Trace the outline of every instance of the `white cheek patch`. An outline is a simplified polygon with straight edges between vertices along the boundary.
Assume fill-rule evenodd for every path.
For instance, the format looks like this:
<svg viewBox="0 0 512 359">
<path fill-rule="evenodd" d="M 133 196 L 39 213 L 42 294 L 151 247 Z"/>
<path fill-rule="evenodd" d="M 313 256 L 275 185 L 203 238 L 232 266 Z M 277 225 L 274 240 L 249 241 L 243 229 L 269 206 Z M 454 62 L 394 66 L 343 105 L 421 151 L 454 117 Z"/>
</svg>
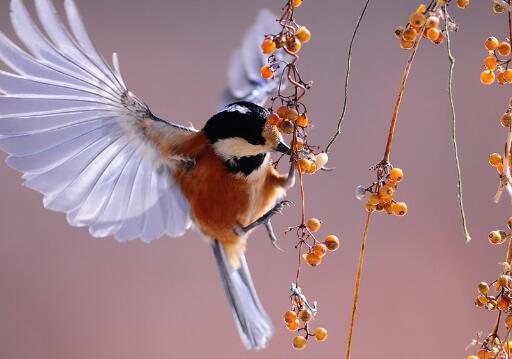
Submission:
<svg viewBox="0 0 512 359">
<path fill-rule="evenodd" d="M 229 105 L 224 108 L 223 111 L 230 112 L 237 112 L 243 114 L 249 113 L 251 110 L 248 108 L 247 107 L 236 104 L 231 104 L 233 105 Z"/>
<path fill-rule="evenodd" d="M 215 152 L 223 158 L 238 157 L 252 156 L 267 152 L 271 150 L 270 146 L 266 145 L 254 145 L 249 143 L 244 139 L 234 137 L 236 138 L 230 138 L 219 140 L 213 144 Z"/>
</svg>

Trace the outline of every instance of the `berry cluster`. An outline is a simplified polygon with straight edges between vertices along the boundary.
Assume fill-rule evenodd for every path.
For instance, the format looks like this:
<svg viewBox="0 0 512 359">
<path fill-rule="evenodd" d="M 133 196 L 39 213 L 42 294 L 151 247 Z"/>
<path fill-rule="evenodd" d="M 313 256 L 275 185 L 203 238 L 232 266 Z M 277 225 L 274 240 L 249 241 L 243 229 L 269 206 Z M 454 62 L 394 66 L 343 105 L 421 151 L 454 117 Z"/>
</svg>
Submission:
<svg viewBox="0 0 512 359">
<path fill-rule="evenodd" d="M 315 337 L 319 342 L 327 339 L 327 331 L 323 328 L 318 328 L 310 333 L 309 324 L 317 314 L 316 301 L 313 306 L 309 305 L 299 286 L 300 271 L 302 260 L 312 266 L 318 266 L 329 251 L 335 251 L 339 246 L 339 239 L 333 235 L 327 236 L 323 242 L 318 241 L 312 233 L 319 232 L 321 225 L 320 219 L 312 218 L 306 221 L 303 179 L 303 174 L 312 174 L 323 168 L 327 164 L 328 158 L 327 153 L 318 151 L 319 146 L 313 146 L 308 143 L 307 129 L 311 126 L 306 107 L 301 100 L 306 93 L 312 86 L 312 82 L 303 82 L 297 67 L 298 54 L 303 44 L 309 42 L 311 38 L 311 33 L 306 27 L 298 25 L 294 17 L 295 9 L 302 5 L 303 0 L 288 0 L 284 6 L 282 15 L 278 20 L 282 30 L 278 33 L 266 35 L 261 45 L 262 52 L 269 56 L 267 65 L 261 67 L 261 74 L 264 79 L 272 79 L 278 70 L 282 71 L 282 79 L 285 75 L 290 85 L 285 93 L 280 83 L 276 96 L 272 97 L 267 124 L 271 126 L 276 126 L 281 133 L 291 135 L 292 160 L 299 175 L 302 207 L 301 221 L 299 225 L 288 228 L 287 233 L 296 229 L 297 241 L 295 247 L 298 251 L 299 263 L 295 280 L 291 287 L 291 309 L 285 313 L 284 317 L 288 330 L 296 332 L 304 332 L 293 339 L 293 347 L 298 350 L 303 349 L 306 345 L 309 337 Z M 284 60 L 278 60 L 274 54 L 277 49 L 282 49 L 288 56 Z"/>
<path fill-rule="evenodd" d="M 453 23 L 445 11 L 445 7 L 449 4 L 451 0 L 436 0 L 428 7 L 423 4 L 419 5 L 416 11 L 410 16 L 409 21 L 405 28 L 401 27 L 395 30 L 395 34 L 399 40 L 401 48 L 406 49 L 412 49 L 415 43 L 420 35 L 429 40 L 435 44 L 441 44 L 445 39 L 445 31 L 441 25 L 441 21 L 446 21 L 448 25 L 448 30 L 457 30 L 457 25 Z M 464 9 L 469 5 L 469 0 L 457 0 L 458 7 Z"/>
<path fill-rule="evenodd" d="M 367 197 L 366 206 L 367 212 L 379 211 L 377 212 L 384 211 L 389 214 L 393 214 L 397 216 L 404 216 L 408 210 L 407 205 L 403 202 L 395 202 L 394 197 L 398 183 L 402 181 L 404 175 L 402 170 L 400 168 L 394 167 L 386 163 L 381 163 L 374 168 L 377 172 L 377 179 L 371 186 L 367 187 L 360 185 L 356 188 L 356 196 L 360 201 Z"/>
<path fill-rule="evenodd" d="M 510 37 L 501 42 L 496 37 L 490 36 L 485 41 L 485 47 L 488 52 L 488 56 L 484 59 L 483 64 L 485 69 L 480 73 L 480 80 L 483 85 L 490 85 L 495 82 L 496 78 L 499 84 L 503 84 L 512 83 L 512 69 L 509 69 L 509 65 L 512 60 L 511 53 L 511 48 Z"/>
</svg>

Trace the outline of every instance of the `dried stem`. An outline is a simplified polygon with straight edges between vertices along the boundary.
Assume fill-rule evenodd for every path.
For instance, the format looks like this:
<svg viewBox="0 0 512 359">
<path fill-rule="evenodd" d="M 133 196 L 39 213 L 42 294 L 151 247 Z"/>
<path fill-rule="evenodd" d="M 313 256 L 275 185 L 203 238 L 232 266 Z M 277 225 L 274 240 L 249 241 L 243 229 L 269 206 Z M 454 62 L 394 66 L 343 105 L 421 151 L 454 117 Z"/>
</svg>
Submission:
<svg viewBox="0 0 512 359">
<path fill-rule="evenodd" d="M 360 252 L 359 254 L 358 265 L 355 280 L 355 284 L 352 307 L 350 324 L 349 329 L 346 346 L 346 359 L 350 359 L 352 344 L 353 331 L 355 325 L 357 305 L 358 303 L 360 286 L 365 254 L 366 250 L 366 244 L 368 236 L 368 231 L 372 212 L 368 212 L 363 233 Z"/>
<path fill-rule="evenodd" d="M 357 33 L 370 1 L 371 0 L 366 0 L 362 11 L 358 19 L 350 41 L 347 58 L 347 64 L 345 77 L 344 90 L 344 97 L 341 115 L 338 122 L 336 131 L 334 135 L 325 148 L 325 152 L 327 153 L 337 138 L 341 133 L 341 127 L 344 120 L 347 108 L 348 94 L 349 79 L 350 75 L 352 54 L 353 47 Z"/>
<path fill-rule="evenodd" d="M 421 40 L 422 36 L 418 36 L 411 51 L 412 51 L 406 65 L 402 78 L 400 85 L 398 95 L 395 104 L 392 118 L 390 126 L 383 162 L 388 163 L 395 132 L 396 124 L 402 99 L 404 93 L 411 67 L 415 57 L 419 44 Z M 421 32 L 423 31 L 423 27 Z"/>
<path fill-rule="evenodd" d="M 466 220 L 463 202 L 462 179 L 461 174 L 460 165 L 456 135 L 456 116 L 453 98 L 452 82 L 453 76 L 453 71 L 455 63 L 455 59 L 451 51 L 451 47 L 450 32 L 448 26 L 448 19 L 445 20 L 445 31 L 447 50 L 449 63 L 448 80 L 448 96 L 450 105 L 452 122 L 451 123 L 451 138 L 453 146 L 457 180 L 457 192 L 459 208 L 460 211 L 465 241 L 469 242 L 471 239 L 467 226 L 467 220 Z M 446 10 L 446 6 L 445 4 L 444 9 L 445 16 L 448 16 Z"/>
</svg>

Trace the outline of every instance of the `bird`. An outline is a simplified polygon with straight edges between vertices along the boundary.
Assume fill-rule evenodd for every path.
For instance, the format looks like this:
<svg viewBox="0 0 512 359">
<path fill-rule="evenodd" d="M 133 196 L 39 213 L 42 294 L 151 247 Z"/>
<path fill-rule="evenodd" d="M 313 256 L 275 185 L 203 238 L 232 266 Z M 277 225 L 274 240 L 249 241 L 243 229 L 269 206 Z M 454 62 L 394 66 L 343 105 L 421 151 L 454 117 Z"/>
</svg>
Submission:
<svg viewBox="0 0 512 359">
<path fill-rule="evenodd" d="M 280 78 L 265 82 L 255 75 L 265 60 L 258 46 L 263 34 L 272 32 L 277 24 L 271 12 L 262 11 L 231 59 L 228 73 L 229 85 L 221 98 L 219 109 L 200 130 L 161 119 L 152 112 L 147 104 L 128 89 L 121 73 L 118 56 L 114 52 L 111 66 L 96 50 L 73 0 L 65 0 L 64 7 L 67 18 L 67 27 L 61 20 L 51 0 L 33 0 L 40 25 L 36 25 L 22 0 L 10 0 L 11 25 L 26 51 L 0 32 L 0 60 L 10 70 L 0 72 L 0 147 L 7 155 L 6 164 L 23 174 L 24 186 L 42 193 L 44 208 L 65 213 L 67 221 L 72 226 L 87 227 L 93 237 L 113 236 L 121 242 L 139 238 L 147 243 L 164 236 L 178 237 L 193 227 L 210 242 L 234 319 L 243 344 L 249 349 L 259 350 L 267 346 L 273 334 L 273 326 L 256 293 L 244 254 L 250 233 L 258 226 L 264 226 L 273 244 L 277 241 L 271 225 L 271 217 L 292 203 L 283 198 L 294 183 L 295 164 L 291 155 L 288 173 L 280 174 L 271 163 L 271 152 L 290 155 L 291 151 L 276 127 L 266 123 L 268 112 L 262 105 L 277 88 Z"/>
</svg>

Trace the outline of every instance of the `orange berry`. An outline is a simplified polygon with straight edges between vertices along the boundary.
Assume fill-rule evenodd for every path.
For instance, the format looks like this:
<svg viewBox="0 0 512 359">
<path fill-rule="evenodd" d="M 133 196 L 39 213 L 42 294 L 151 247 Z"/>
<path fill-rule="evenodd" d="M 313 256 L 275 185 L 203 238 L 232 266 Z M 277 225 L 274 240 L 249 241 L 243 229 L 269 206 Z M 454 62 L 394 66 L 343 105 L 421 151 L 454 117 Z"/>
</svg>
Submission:
<svg viewBox="0 0 512 359">
<path fill-rule="evenodd" d="M 299 159 L 297 162 L 297 166 L 300 172 L 303 173 L 307 173 L 310 169 L 312 162 L 306 159 Z"/>
<path fill-rule="evenodd" d="M 409 41 L 402 39 L 400 41 L 400 47 L 403 49 L 409 49 L 413 48 L 414 44 L 414 42 L 413 41 Z"/>
<path fill-rule="evenodd" d="M 286 311 L 283 317 L 285 322 L 288 324 L 296 320 L 297 318 L 297 314 L 293 311 L 289 310 L 287 311 Z"/>
<path fill-rule="evenodd" d="M 278 116 L 283 119 L 287 118 L 288 113 L 288 109 L 289 110 L 287 106 L 282 106 L 278 108 L 276 112 L 277 112 Z"/>
<path fill-rule="evenodd" d="M 373 193 L 368 196 L 367 203 L 374 206 L 380 203 L 380 200 L 378 195 Z"/>
<path fill-rule="evenodd" d="M 497 80 L 500 85 L 506 84 L 507 81 L 504 78 L 504 72 L 502 71 L 497 74 Z"/>
<path fill-rule="evenodd" d="M 295 147 L 296 150 L 299 151 L 303 149 L 304 147 L 304 141 L 300 138 L 296 138 Z"/>
<path fill-rule="evenodd" d="M 495 167 L 502 163 L 502 158 L 500 154 L 496 153 L 493 153 L 489 155 L 489 164 L 494 167 Z"/>
<path fill-rule="evenodd" d="M 367 211 L 368 212 L 372 212 L 377 209 L 377 205 L 374 205 L 370 203 L 366 203 L 365 207 Z"/>
<path fill-rule="evenodd" d="M 273 77 L 274 76 L 274 72 L 271 68 L 271 67 L 267 65 L 263 65 L 265 66 L 262 66 L 260 72 L 261 72 L 261 76 L 265 79 L 269 79 Z"/>
<path fill-rule="evenodd" d="M 495 56 L 491 55 L 484 59 L 484 65 L 487 70 L 493 71 L 497 69 L 497 60 Z"/>
<path fill-rule="evenodd" d="M 440 32 L 438 38 L 432 42 L 436 43 L 434 44 L 440 44 L 444 41 L 445 37 L 442 32 Z"/>
<path fill-rule="evenodd" d="M 478 359 L 478 357 L 474 355 L 471 355 L 466 358 L 468 359 Z"/>
<path fill-rule="evenodd" d="M 440 35 L 440 30 L 437 28 L 428 28 L 428 29 L 426 32 L 426 37 L 431 40 L 434 41 L 436 41 Z"/>
<path fill-rule="evenodd" d="M 508 309 L 510 305 L 510 304 L 509 300 L 505 298 L 498 299 L 497 306 L 499 310 L 504 311 Z"/>
<path fill-rule="evenodd" d="M 302 1 L 304 0 L 292 0 L 292 6 L 296 8 L 302 5 Z"/>
<path fill-rule="evenodd" d="M 306 224 L 308 229 L 312 232 L 316 232 L 320 230 L 321 224 L 319 220 L 315 218 L 309 218 Z"/>
<path fill-rule="evenodd" d="M 396 182 L 400 182 L 403 178 L 404 174 L 402 170 L 399 168 L 395 168 L 397 167 L 393 168 L 392 168 L 389 174 L 391 180 Z"/>
<path fill-rule="evenodd" d="M 498 53 L 502 56 L 508 56 L 511 52 L 511 47 L 509 43 L 507 42 L 501 42 L 498 47 L 497 49 Z"/>
<path fill-rule="evenodd" d="M 512 82 L 512 69 L 505 69 L 507 70 L 503 71 L 503 78 L 507 84 Z"/>
<path fill-rule="evenodd" d="M 310 41 L 311 37 L 311 33 L 306 27 L 302 26 L 301 27 L 297 29 L 296 34 L 297 38 L 303 43 L 306 43 Z"/>
<path fill-rule="evenodd" d="M 308 126 L 309 122 L 309 120 L 306 114 L 300 114 L 296 121 L 297 126 L 302 127 L 304 128 Z"/>
<path fill-rule="evenodd" d="M 485 46 L 487 50 L 492 51 L 496 50 L 498 48 L 499 44 L 499 42 L 497 38 L 495 37 L 488 37 L 485 42 Z"/>
<path fill-rule="evenodd" d="M 325 238 L 324 243 L 325 245 L 329 251 L 334 251 L 338 249 L 340 245 L 340 242 L 337 236 L 333 235 L 329 235 Z"/>
<path fill-rule="evenodd" d="M 307 343 L 307 339 L 305 337 L 301 336 L 295 336 L 293 340 L 293 347 L 297 350 L 301 350 L 305 348 Z"/>
<path fill-rule="evenodd" d="M 481 294 L 488 294 L 490 290 L 490 288 L 488 284 L 484 282 L 480 282 L 478 286 L 478 292 Z"/>
<path fill-rule="evenodd" d="M 321 341 L 323 341 L 327 339 L 327 334 L 328 334 L 326 329 L 324 328 L 319 327 L 314 330 L 314 335 L 316 340 Z"/>
<path fill-rule="evenodd" d="M 480 75 L 480 79 L 481 83 L 485 85 L 489 85 L 493 83 L 495 79 L 495 75 L 494 72 L 490 71 L 483 71 Z"/>
<path fill-rule="evenodd" d="M 503 347 L 505 351 L 506 353 L 507 351 L 507 354 L 512 351 L 512 341 L 510 340 L 503 342 Z"/>
<path fill-rule="evenodd" d="M 301 310 L 300 310 L 298 315 L 299 319 L 306 323 L 312 320 L 313 318 L 312 312 L 307 309 L 303 309 Z"/>
<path fill-rule="evenodd" d="M 314 267 L 319 265 L 321 263 L 322 259 L 320 256 L 313 252 L 309 252 L 311 253 L 306 254 L 305 259 L 306 261 L 309 265 Z"/>
<path fill-rule="evenodd" d="M 457 6 L 462 9 L 468 8 L 466 7 L 469 6 L 470 0 L 457 0 Z"/>
<path fill-rule="evenodd" d="M 501 117 L 501 121 L 500 121 L 502 126 L 505 127 L 510 127 L 510 126 L 512 122 L 512 114 L 508 112 Z"/>
<path fill-rule="evenodd" d="M 419 13 L 415 13 L 411 15 L 409 21 L 412 26 L 420 28 L 421 27 L 425 24 L 425 16 Z"/>
<path fill-rule="evenodd" d="M 500 4 L 495 2 L 493 5 L 493 11 L 496 13 L 501 13 L 505 11 L 505 7 L 504 6 Z"/>
<path fill-rule="evenodd" d="M 265 54 L 272 54 L 276 49 L 276 44 L 272 39 L 268 38 L 267 38 L 262 42 L 261 46 L 262 52 Z"/>
<path fill-rule="evenodd" d="M 437 28 L 439 24 L 439 18 L 436 16 L 429 16 L 426 21 L 426 27 L 431 28 Z"/>
<path fill-rule="evenodd" d="M 295 53 L 299 52 L 301 48 L 301 44 L 302 45 L 300 41 L 297 37 L 291 37 L 287 39 L 286 43 L 286 47 L 290 52 Z"/>
<path fill-rule="evenodd" d="M 388 202 L 383 204 L 383 208 L 388 214 L 392 214 L 393 212 L 393 208 L 392 210 L 393 204 L 392 202 Z"/>
<path fill-rule="evenodd" d="M 317 171 L 318 168 L 316 163 L 311 163 L 309 170 L 307 172 L 308 174 L 312 174 Z"/>
<path fill-rule="evenodd" d="M 402 35 L 403 40 L 408 41 L 414 41 L 416 38 L 418 33 L 417 32 L 414 28 L 410 28 L 406 30 L 405 30 Z"/>
<path fill-rule="evenodd" d="M 482 349 L 483 350 L 480 350 L 477 354 L 478 359 L 485 359 L 486 357 L 486 353 L 487 353 L 486 351 Z"/>
<path fill-rule="evenodd" d="M 272 126 L 279 126 L 282 121 L 277 114 L 273 113 L 271 113 L 267 118 L 267 123 Z"/>
<path fill-rule="evenodd" d="M 512 315 L 510 315 L 505 319 L 505 323 L 507 327 L 508 328 L 512 328 Z"/>
<path fill-rule="evenodd" d="M 505 232 L 494 230 L 496 231 L 491 231 L 488 236 L 488 239 L 491 244 L 497 245 L 501 244 L 505 241 L 506 237 L 506 233 Z"/>
<path fill-rule="evenodd" d="M 406 214 L 407 214 L 408 209 L 405 203 L 401 202 L 400 202 L 393 204 L 393 205 L 392 209 L 394 214 L 398 216 L 403 216 Z"/>
<path fill-rule="evenodd" d="M 394 189 L 387 185 L 383 186 L 379 189 L 379 195 L 382 197 L 392 197 L 395 191 Z"/>
<path fill-rule="evenodd" d="M 289 331 L 297 331 L 300 327 L 300 321 L 297 319 L 287 324 L 287 327 Z"/>
<path fill-rule="evenodd" d="M 503 163 L 500 163 L 496 168 L 497 171 L 500 175 L 503 174 L 504 170 L 504 166 Z"/>
<path fill-rule="evenodd" d="M 312 252 L 318 256 L 321 257 L 325 256 L 325 253 L 326 255 L 328 249 L 326 245 L 322 243 L 318 243 L 313 246 Z"/>
</svg>

